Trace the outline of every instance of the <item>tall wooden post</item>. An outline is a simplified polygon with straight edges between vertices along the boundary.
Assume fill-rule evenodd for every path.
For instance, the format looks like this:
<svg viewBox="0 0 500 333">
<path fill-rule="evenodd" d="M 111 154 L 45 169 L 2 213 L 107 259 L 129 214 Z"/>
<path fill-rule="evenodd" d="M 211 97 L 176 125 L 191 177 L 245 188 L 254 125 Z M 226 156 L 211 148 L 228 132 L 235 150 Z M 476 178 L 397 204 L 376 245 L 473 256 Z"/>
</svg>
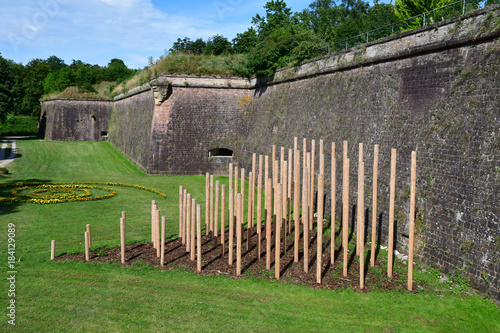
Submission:
<svg viewBox="0 0 500 333">
<path fill-rule="evenodd" d="M 190 244 L 191 237 L 190 236 L 191 216 L 191 195 L 192 194 L 188 193 L 187 198 L 186 218 L 186 243 L 185 241 L 186 247 L 186 252 L 190 252 L 191 247 Z"/>
<path fill-rule="evenodd" d="M 396 171 L 396 163 L 397 151 L 393 148 L 391 151 L 391 160 L 390 191 L 389 214 L 389 228 L 388 251 L 388 259 L 387 276 L 392 279 L 393 263 L 393 252 L 394 252 L 393 248 L 394 228 L 394 217 L 395 195 Z"/>
<path fill-rule="evenodd" d="M 156 214 L 155 233 L 156 243 L 157 257 L 160 257 L 160 249 L 161 251 L 160 244 L 160 211 L 158 210 L 156 210 Z M 190 212 L 186 211 L 185 212 L 185 221 L 187 221 L 187 214 Z M 125 226 L 125 221 L 123 221 L 123 225 Z M 183 232 L 184 236 L 185 234 L 185 229 Z"/>
<path fill-rule="evenodd" d="M 186 241 L 185 233 L 186 229 L 187 214 L 186 209 L 187 211 L 187 191 L 188 190 L 184 189 L 183 198 L 183 213 L 182 228 L 181 232 L 182 244 L 184 245 Z"/>
<path fill-rule="evenodd" d="M 361 206 L 360 203 L 361 197 L 359 194 L 359 182 L 361 163 L 363 163 L 363 143 L 359 143 L 359 153 L 358 158 L 359 156 L 358 163 L 358 200 L 357 209 L 358 207 L 357 216 L 357 220 L 356 227 L 357 225 L 356 240 L 356 255 L 359 256 L 360 244 L 361 240 L 359 236 L 360 236 L 361 232 L 360 227 L 360 220 L 359 222 L 360 214 L 360 210 Z"/>
<path fill-rule="evenodd" d="M 240 176 L 241 181 L 240 188 L 241 186 L 242 204 L 242 208 L 240 212 L 240 213 L 242 216 L 241 223 L 243 228 L 244 224 L 244 218 L 245 200 L 245 168 L 241 168 L 240 172 L 241 174 L 241 178 Z"/>
<path fill-rule="evenodd" d="M 276 220 L 277 222 L 275 242 L 275 277 L 278 281 L 280 277 L 280 258 L 281 254 L 280 237 L 281 237 L 280 232 L 281 228 L 279 226 L 283 218 L 282 211 L 283 206 L 279 204 L 277 205 Z M 280 182 L 277 186 L 277 196 L 276 200 L 280 203 L 283 199 L 282 198 L 283 186 Z"/>
<path fill-rule="evenodd" d="M 121 263 L 124 264 L 125 262 L 125 252 L 126 238 L 125 225 L 123 219 L 124 218 L 120 218 L 120 227 L 121 245 Z"/>
<path fill-rule="evenodd" d="M 85 261 L 89 261 L 89 246 L 88 237 L 88 233 L 86 230 L 84 233 L 85 252 Z M 123 264 L 123 261 L 122 262 Z"/>
<path fill-rule="evenodd" d="M 86 231 L 88 232 L 89 242 L 89 247 L 90 249 L 92 247 L 91 243 L 92 245 L 91 240 L 91 231 L 90 224 L 86 224 Z"/>
<path fill-rule="evenodd" d="M 282 206 L 282 217 L 283 237 L 283 241 L 286 252 L 286 239 L 287 221 L 286 213 L 287 211 L 287 200 L 288 194 L 287 196 L 288 170 L 288 162 L 284 160 L 283 164 L 282 185 L 282 200 L 281 198 Z"/>
<path fill-rule="evenodd" d="M 257 184 L 257 239 L 258 237 L 257 244 L 257 258 L 260 259 L 261 255 L 262 227 L 262 218 L 261 214 L 262 206 L 262 173 L 258 173 Z"/>
<path fill-rule="evenodd" d="M 272 211 L 271 213 L 272 205 L 271 201 L 272 193 L 271 195 L 272 189 L 271 182 L 272 182 L 271 178 L 266 178 L 265 183 L 265 210 L 266 216 L 265 220 L 266 236 L 266 269 L 270 270 L 270 261 L 271 243 Z"/>
<path fill-rule="evenodd" d="M 162 268 L 164 265 L 165 244 L 165 231 L 166 217 L 164 216 L 162 216 L 161 229 L 161 242 L 160 247 L 161 249 L 160 264 Z"/>
<path fill-rule="evenodd" d="M 230 222 L 230 223 L 234 225 L 237 219 L 236 208 L 237 203 L 238 185 L 238 167 L 235 167 L 235 176 L 233 193 L 234 197 L 233 204 L 233 214 L 234 214 Z M 233 248 L 231 248 L 231 251 L 233 251 Z M 234 230 L 234 226 L 233 227 L 233 232 Z M 232 265 L 232 260 L 231 263 Z"/>
<path fill-rule="evenodd" d="M 233 264 L 234 244 L 234 218 L 230 218 L 232 217 L 230 215 L 229 226 L 229 242 L 228 247 L 229 245 L 228 252 L 228 264 L 231 265 Z M 229 198 L 233 197 L 233 189 L 229 189 Z M 234 206 L 234 210 L 233 212 L 236 216 L 236 202 L 235 202 Z"/>
<path fill-rule="evenodd" d="M 294 171 L 294 204 L 293 208 L 294 226 L 294 262 L 298 264 L 299 252 L 299 247 L 300 225 L 300 151 L 295 149 L 295 158 L 294 162 L 295 166 Z"/>
<path fill-rule="evenodd" d="M 229 212 L 228 221 L 230 225 L 233 220 L 233 198 L 231 194 L 232 194 L 233 184 L 233 163 L 230 163 L 229 168 L 229 180 L 228 193 L 229 199 L 228 197 Z"/>
<path fill-rule="evenodd" d="M 348 254 L 348 235 L 349 213 L 349 160 L 347 157 L 347 141 L 344 141 L 344 159 L 343 182 L 343 213 L 342 224 L 343 238 L 342 242 L 343 250 L 343 274 L 345 278 L 347 276 Z"/>
<path fill-rule="evenodd" d="M 311 153 L 310 176 L 310 180 L 309 201 L 310 199 L 309 205 L 310 209 L 309 212 L 309 229 L 312 230 L 313 228 L 314 203 L 315 178 L 315 173 L 314 175 L 315 169 L 315 139 L 311 140 Z"/>
<path fill-rule="evenodd" d="M 259 155 L 259 164 L 258 175 L 262 175 L 260 178 L 260 182 L 257 187 L 259 188 L 259 185 L 260 185 L 260 194 L 258 189 L 257 197 L 258 202 L 257 205 L 259 208 L 257 208 L 257 220 L 260 219 L 262 223 L 262 189 L 263 183 L 262 185 L 263 180 L 266 181 L 263 178 L 263 155 Z M 259 178 L 257 180 L 259 183 Z M 260 202 L 260 206 L 259 206 L 259 202 Z"/>
<path fill-rule="evenodd" d="M 374 149 L 373 175 L 372 194 L 372 203 L 373 201 L 372 210 L 372 225 L 371 248 L 371 267 L 374 267 L 375 259 L 376 236 L 377 220 L 377 199 L 378 191 L 377 187 L 378 177 L 378 162 L 379 146 L 375 144 Z"/>
<path fill-rule="evenodd" d="M 306 166 L 303 170 L 303 198 L 302 213 L 303 227 L 304 249 L 304 270 L 307 274 L 309 263 L 309 227 L 309 189 L 310 191 L 309 182 L 310 175 L 308 166 Z M 306 155 L 309 156 L 309 153 Z"/>
<path fill-rule="evenodd" d="M 253 153 L 252 158 L 252 170 L 251 185 L 251 189 L 250 194 L 251 192 L 250 200 L 251 198 L 251 203 L 249 203 L 249 208 L 251 212 L 250 215 L 249 223 L 251 228 L 253 228 L 254 224 L 255 214 L 255 191 L 256 171 L 256 155 L 257 154 Z"/>
<path fill-rule="evenodd" d="M 54 260 L 55 258 L 55 240 L 51 240 L 51 254 L 50 258 L 52 258 L 49 260 Z"/>
<path fill-rule="evenodd" d="M 336 205 L 336 165 L 335 146 L 335 142 L 332 142 L 331 153 L 331 222 L 330 226 L 331 232 L 331 248 L 330 253 L 331 257 L 330 257 L 332 268 L 335 258 L 335 243 L 336 221 L 336 209 L 335 211 Z"/>
<path fill-rule="evenodd" d="M 291 231 L 291 223 L 292 195 L 292 182 L 293 174 L 292 176 L 293 164 L 293 160 L 294 160 L 292 155 L 294 150 L 290 149 L 289 148 L 288 155 L 288 174 L 287 181 L 288 179 L 287 198 L 287 208 L 286 217 L 288 225 L 288 231 L 286 232 L 290 233 Z"/>
<path fill-rule="evenodd" d="M 206 176 L 206 186 L 205 205 L 205 227 L 206 235 L 208 235 L 209 229 L 209 225 L 210 213 L 209 209 L 210 205 L 210 175 L 207 171 Z"/>
<path fill-rule="evenodd" d="M 414 246 L 414 225 L 415 217 L 416 183 L 416 162 L 417 164 L 416 155 L 416 151 L 413 151 L 411 155 L 411 169 L 410 192 L 410 205 L 409 228 L 409 245 L 408 268 L 408 290 L 412 292 L 413 282 L 413 268 Z"/>
<path fill-rule="evenodd" d="M 221 187 L 221 235 L 222 255 L 224 255 L 225 251 L 225 226 L 226 206 L 226 187 L 224 183 Z"/>
<path fill-rule="evenodd" d="M 220 188 L 220 182 L 218 181 L 216 181 L 215 188 L 215 199 L 214 218 L 214 233 L 215 237 L 218 237 L 218 233 L 219 213 L 219 208 Z"/>
<path fill-rule="evenodd" d="M 202 268 L 201 263 L 201 253 L 202 255 L 201 246 L 201 204 L 198 204 L 197 207 L 197 273 L 201 272 Z"/>
<path fill-rule="evenodd" d="M 213 175 L 210 175 L 210 188 L 209 199 L 210 203 L 209 212 L 210 215 L 209 220 L 209 232 L 210 230 L 211 237 L 213 237 L 214 229 L 214 192 L 213 194 L 214 188 L 214 179 Z"/>
<path fill-rule="evenodd" d="M 241 256 L 242 248 L 241 250 L 242 236 L 242 222 L 243 224 L 242 218 L 243 214 L 241 214 L 242 206 L 242 195 L 240 192 L 237 196 L 237 220 L 236 224 L 237 242 L 237 255 L 236 262 L 237 260 L 236 274 L 237 276 L 241 276 Z"/>
<path fill-rule="evenodd" d="M 196 220 L 196 199 L 192 199 L 191 210 L 191 220 L 190 247 L 190 260 L 193 261 L 195 260 L 195 246 Z"/>
<path fill-rule="evenodd" d="M 360 289 L 364 289 L 364 264 L 365 260 L 364 251 L 364 241 L 365 237 L 364 232 L 365 228 L 364 223 L 365 218 L 364 213 L 364 162 L 360 162 L 359 178 L 359 182 L 360 182 L 358 195 L 362 198 L 359 202 L 361 208 L 359 211 L 359 240 L 360 272 Z"/>
<path fill-rule="evenodd" d="M 323 237 L 323 226 L 324 194 L 324 155 L 322 149 L 322 145 L 320 145 L 320 172 L 318 178 L 318 201 L 317 224 L 317 283 L 321 283 L 322 261 Z"/>
</svg>

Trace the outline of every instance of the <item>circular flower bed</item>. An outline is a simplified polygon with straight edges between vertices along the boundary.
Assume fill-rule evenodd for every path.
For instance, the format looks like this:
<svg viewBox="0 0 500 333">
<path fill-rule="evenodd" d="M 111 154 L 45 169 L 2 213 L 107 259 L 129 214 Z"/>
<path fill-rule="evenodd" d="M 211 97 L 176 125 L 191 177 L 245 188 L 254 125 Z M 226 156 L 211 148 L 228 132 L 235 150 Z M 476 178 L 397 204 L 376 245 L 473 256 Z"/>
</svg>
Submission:
<svg viewBox="0 0 500 333">
<path fill-rule="evenodd" d="M 1 184 L 0 188 L 15 188 L 9 193 L 13 196 L 0 196 L 0 202 L 21 202 L 28 203 L 49 204 L 66 202 L 87 201 L 92 201 L 105 199 L 113 197 L 118 194 L 114 189 L 100 186 L 96 186 L 99 185 L 130 187 L 151 192 L 166 198 L 166 195 L 157 190 L 144 187 L 139 185 L 135 185 L 120 183 L 114 183 L 110 182 L 102 183 L 90 182 L 92 183 L 79 183 L 74 182 L 70 183 L 27 183 Z"/>
</svg>

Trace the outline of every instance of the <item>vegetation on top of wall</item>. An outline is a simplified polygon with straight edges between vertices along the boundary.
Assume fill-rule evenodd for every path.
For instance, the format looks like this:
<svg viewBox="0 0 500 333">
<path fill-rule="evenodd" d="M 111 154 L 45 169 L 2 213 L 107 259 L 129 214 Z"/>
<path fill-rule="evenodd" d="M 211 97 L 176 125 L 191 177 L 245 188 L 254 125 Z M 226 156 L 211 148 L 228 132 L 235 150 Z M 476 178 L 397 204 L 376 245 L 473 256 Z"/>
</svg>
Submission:
<svg viewBox="0 0 500 333">
<path fill-rule="evenodd" d="M 81 87 L 71 86 L 66 88 L 60 92 L 54 92 L 43 96 L 43 99 L 46 100 L 59 98 L 82 99 L 107 100 L 112 100 L 112 92 L 115 87 L 116 82 L 102 82 L 92 86 L 86 87 Z"/>
</svg>

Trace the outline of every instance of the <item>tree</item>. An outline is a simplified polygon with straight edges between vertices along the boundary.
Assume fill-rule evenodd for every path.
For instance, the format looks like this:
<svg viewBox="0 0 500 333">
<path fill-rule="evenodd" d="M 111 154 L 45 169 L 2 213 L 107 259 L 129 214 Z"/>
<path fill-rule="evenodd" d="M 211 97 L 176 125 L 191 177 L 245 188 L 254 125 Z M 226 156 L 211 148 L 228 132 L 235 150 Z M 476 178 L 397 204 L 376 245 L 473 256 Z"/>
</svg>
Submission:
<svg viewBox="0 0 500 333">
<path fill-rule="evenodd" d="M 209 38 L 203 51 L 204 54 L 210 54 L 215 55 L 226 54 L 231 53 L 232 49 L 231 43 L 230 43 L 226 37 L 218 34 L 214 36 Z"/>
<path fill-rule="evenodd" d="M 186 37 L 182 39 L 181 38 L 177 38 L 177 41 L 173 43 L 173 45 L 169 51 L 172 53 L 179 52 L 187 52 L 192 42 L 188 37 Z"/>
<path fill-rule="evenodd" d="M 260 40 L 262 40 L 271 35 L 274 30 L 281 28 L 286 27 L 292 24 L 292 13 L 291 9 L 287 7 L 286 2 L 282 0 L 273 0 L 266 3 L 264 7 L 266 10 L 266 15 L 267 16 L 263 17 L 258 14 L 252 18 L 252 24 L 255 26 Z"/>
<path fill-rule="evenodd" d="M 240 54 L 249 52 L 256 46 L 258 42 L 258 38 L 256 30 L 251 26 L 248 30 L 243 33 L 238 33 L 232 41 L 233 47 L 233 51 Z"/>
<path fill-rule="evenodd" d="M 455 1 L 453 0 L 395 0 L 395 13 L 398 19 L 402 21 L 440 7 L 445 6 Z M 403 25 L 405 29 L 411 29 L 419 27 L 423 25 L 423 17 L 419 17 L 407 22 Z"/>
<path fill-rule="evenodd" d="M 44 61 L 50 66 L 51 70 L 51 71 L 55 72 L 67 66 L 64 61 L 64 60 L 55 56 L 51 56 Z"/>
<path fill-rule="evenodd" d="M 203 54 L 204 50 L 207 45 L 207 44 L 202 38 L 198 38 L 188 46 L 188 51 L 194 54 L 198 55 Z"/>
<path fill-rule="evenodd" d="M 43 85 L 43 81 L 51 70 L 49 65 L 41 59 L 32 59 L 26 66 L 26 74 L 24 82 L 25 93 L 22 101 L 21 108 L 22 114 L 31 115 L 35 117 L 39 117 L 41 108 L 39 101 L 44 92 Z"/>
<path fill-rule="evenodd" d="M 121 59 L 114 58 L 109 61 L 107 68 L 108 77 L 109 81 L 114 81 L 121 82 L 129 78 L 134 72 L 134 70 L 129 69 L 124 63 Z"/>
<path fill-rule="evenodd" d="M 15 80 L 14 76 L 12 72 L 11 65 L 8 60 L 4 59 L 0 53 L 0 121 L 4 121 L 9 113 L 14 113 L 15 99 Z"/>
</svg>

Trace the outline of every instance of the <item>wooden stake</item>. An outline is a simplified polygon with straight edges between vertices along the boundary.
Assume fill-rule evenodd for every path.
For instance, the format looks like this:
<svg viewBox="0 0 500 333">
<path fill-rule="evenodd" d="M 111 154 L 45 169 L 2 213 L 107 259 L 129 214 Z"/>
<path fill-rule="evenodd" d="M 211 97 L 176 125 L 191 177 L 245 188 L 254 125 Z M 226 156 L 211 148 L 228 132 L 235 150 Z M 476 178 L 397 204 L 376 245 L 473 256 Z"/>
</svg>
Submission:
<svg viewBox="0 0 500 333">
<path fill-rule="evenodd" d="M 305 137 L 303 140 L 303 167 L 304 169 L 307 165 L 306 163 L 307 149 L 307 140 Z"/>
<path fill-rule="evenodd" d="M 244 217 L 245 199 L 245 169 L 243 168 L 241 168 L 241 182 L 240 187 L 241 187 L 242 203 L 242 208 L 240 211 L 240 213 L 242 217 L 241 222 L 243 228 L 244 224 Z"/>
<path fill-rule="evenodd" d="M 309 260 L 308 254 L 309 240 L 309 220 L 308 222 L 309 214 L 309 188 L 310 190 L 309 184 L 309 180 L 310 174 L 307 165 L 303 170 L 303 200 L 302 211 L 303 227 L 304 249 L 304 270 L 307 274 L 308 270 Z M 309 156 L 309 153 L 306 155 Z"/>
<path fill-rule="evenodd" d="M 287 211 L 287 187 L 288 179 L 287 181 L 288 171 L 288 162 L 284 161 L 282 165 L 282 183 L 281 181 L 282 187 L 282 196 L 281 200 L 282 206 L 282 213 L 281 211 L 282 216 L 281 225 L 284 229 L 285 232 L 287 229 L 286 213 Z M 286 242 L 284 238 L 285 247 L 286 249 Z M 284 235 L 285 237 L 285 233 L 284 231 Z"/>
<path fill-rule="evenodd" d="M 214 227 L 214 192 L 213 194 L 214 188 L 214 179 L 213 175 L 210 175 L 210 188 L 209 199 L 210 203 L 209 212 L 210 215 L 209 220 L 209 230 L 211 234 L 211 237 L 213 237 Z"/>
<path fill-rule="evenodd" d="M 206 184 L 205 207 L 205 229 L 206 235 L 208 235 L 209 229 L 210 213 L 209 209 L 210 205 L 210 175 L 207 171 L 206 176 Z"/>
<path fill-rule="evenodd" d="M 215 190 L 215 202 L 214 221 L 214 231 L 215 237 L 218 237 L 219 214 L 219 207 L 220 189 L 220 185 L 219 181 L 216 181 Z"/>
<path fill-rule="evenodd" d="M 198 204 L 197 207 L 197 272 L 200 273 L 202 269 L 201 262 L 201 253 L 202 255 L 201 246 L 201 204 Z"/>
<path fill-rule="evenodd" d="M 387 276 L 392 279 L 393 253 L 394 223 L 394 217 L 395 195 L 396 170 L 396 157 L 397 151 L 393 148 L 391 152 L 391 159 L 390 192 L 389 215 L 389 228 L 388 251 L 388 259 Z"/>
<path fill-rule="evenodd" d="M 225 209 L 226 201 L 226 187 L 224 183 L 221 187 L 221 239 L 222 251 L 222 255 L 224 255 L 225 251 L 225 225 L 226 207 Z"/>
<path fill-rule="evenodd" d="M 412 292 L 413 282 L 413 268 L 414 246 L 414 225 L 415 217 L 416 183 L 416 151 L 413 151 L 411 155 L 411 166 L 410 205 L 409 230 L 409 244 L 408 267 L 408 290 Z"/>
<path fill-rule="evenodd" d="M 309 229 L 312 230 L 313 228 L 314 203 L 314 199 L 315 179 L 315 173 L 314 175 L 315 169 L 315 139 L 311 140 L 311 155 L 310 174 L 309 187 L 310 185 L 309 198 L 310 202 L 309 203 L 310 210 L 309 211 Z"/>
<path fill-rule="evenodd" d="M 273 145 L 272 148 L 272 169 L 272 175 L 273 183 L 272 181 L 273 186 L 273 190 L 274 188 L 276 175 L 274 167 L 276 158 L 276 145 Z"/>
<path fill-rule="evenodd" d="M 257 154 L 253 153 L 252 158 L 252 169 L 251 188 L 252 186 L 251 195 L 251 203 L 249 203 L 249 207 L 251 211 L 250 218 L 251 216 L 250 223 L 250 227 L 254 228 L 255 210 L 255 190 L 256 170 L 256 155 Z"/>
<path fill-rule="evenodd" d="M 262 215 L 261 217 L 262 209 L 262 173 L 258 173 L 257 184 L 257 235 L 258 239 L 257 244 L 257 258 L 260 259 L 261 255 L 262 227 Z"/>
<path fill-rule="evenodd" d="M 237 255 L 236 262 L 237 260 L 236 274 L 237 276 L 241 276 L 241 254 L 242 232 L 242 216 L 241 212 L 243 207 L 242 202 L 242 195 L 240 192 L 237 196 L 237 220 L 236 224 L 237 230 L 236 229 L 237 239 Z"/>
<path fill-rule="evenodd" d="M 190 231 L 190 260 L 193 261 L 195 260 L 195 245 L 196 239 L 195 241 L 196 225 L 196 199 L 192 199 L 191 210 L 191 221 L 190 226 L 191 224 Z"/>
<path fill-rule="evenodd" d="M 372 208 L 372 226 L 371 249 L 371 267 L 374 267 L 375 259 L 376 236 L 377 218 L 377 198 L 378 192 L 377 188 L 378 176 L 378 160 L 379 146 L 375 144 L 374 149 L 373 175 L 372 200 L 373 203 Z"/>
<path fill-rule="evenodd" d="M 191 193 L 187 194 L 186 217 L 186 243 L 185 241 L 186 247 L 186 252 L 190 252 L 191 246 L 190 247 L 191 235 L 190 229 L 191 225 L 191 202 L 192 204 Z"/>
<path fill-rule="evenodd" d="M 89 248 L 93 247 L 90 245 L 92 244 L 91 241 L 91 229 L 90 224 L 86 224 L 86 231 L 88 232 L 89 242 Z"/>
<path fill-rule="evenodd" d="M 259 195 L 259 191 L 258 189 L 257 198 L 258 202 L 257 204 L 259 208 L 259 201 L 260 203 L 260 208 L 261 209 L 257 208 L 257 220 L 260 219 L 262 223 L 262 219 L 263 217 L 262 212 L 263 208 L 262 203 L 262 188 L 264 179 L 263 178 L 263 155 L 259 155 L 259 166 L 258 175 L 262 175 L 260 177 L 260 186 L 261 190 Z M 258 179 L 257 177 L 258 181 L 259 183 L 259 177 Z M 256 186 L 259 187 L 259 184 Z"/>
<path fill-rule="evenodd" d="M 228 260 L 228 264 L 231 265 L 233 264 L 234 244 L 234 216 L 232 219 L 230 215 L 229 226 L 229 239 Z M 229 189 L 229 197 L 232 198 L 233 196 L 233 189 Z M 234 205 L 234 209 L 236 210 L 236 205 Z"/>
<path fill-rule="evenodd" d="M 271 200 L 271 182 L 272 182 L 271 178 L 266 178 L 265 183 L 265 212 L 266 216 L 265 220 L 266 236 L 266 269 L 270 270 L 270 263 L 271 241 L 272 214 L 271 210 L 272 206 Z"/>
<path fill-rule="evenodd" d="M 361 233 L 360 226 L 360 202 L 361 198 L 359 194 L 359 182 L 361 163 L 363 163 L 363 143 L 359 143 L 358 166 L 358 203 L 357 220 L 356 227 L 357 225 L 356 240 L 356 255 L 359 256 L 360 252 L 359 253 L 360 247 L 361 238 L 359 237 Z"/>
<path fill-rule="evenodd" d="M 249 245 L 250 238 L 250 230 L 252 223 L 252 191 L 253 193 L 252 184 L 252 180 L 253 176 L 252 172 L 249 172 L 249 189 L 247 203 L 248 203 L 248 207 L 247 214 L 248 214 L 247 219 L 247 225 L 246 232 L 247 230 L 246 244 L 246 248 L 248 251 L 250 244 Z"/>
<path fill-rule="evenodd" d="M 234 164 L 230 163 L 229 168 L 229 180 L 228 193 L 229 197 L 228 199 L 229 209 L 229 213 L 228 220 L 229 224 L 231 224 L 233 220 L 234 209 L 233 198 L 231 194 L 232 193 L 233 185 L 233 165 Z"/>
<path fill-rule="evenodd" d="M 348 234 L 349 212 L 349 159 L 346 159 L 344 164 L 343 183 L 343 216 L 342 220 L 343 236 L 342 247 L 343 245 L 343 273 L 344 277 L 347 277 L 348 253 Z"/>
<path fill-rule="evenodd" d="M 121 263 L 124 264 L 125 262 L 125 254 L 126 238 L 125 225 L 123 220 L 121 217 L 120 221 L 120 225 L 121 251 Z"/>
<path fill-rule="evenodd" d="M 161 229 L 161 243 L 160 247 L 161 249 L 160 264 L 163 268 L 164 264 L 165 244 L 165 231 L 166 217 L 164 216 L 162 216 Z"/>
<path fill-rule="evenodd" d="M 161 251 L 160 242 L 160 212 L 158 209 L 156 212 L 156 216 L 155 231 L 156 243 L 157 257 L 160 257 L 160 249 Z M 188 212 L 188 211 L 185 212 L 185 218 Z M 125 226 L 125 221 L 123 221 L 123 225 Z M 183 232 L 185 235 L 185 230 Z M 185 220 L 186 222 L 186 217 Z"/>
<path fill-rule="evenodd" d="M 188 190 L 184 189 L 183 198 L 183 202 L 184 202 L 183 207 L 183 211 L 182 230 L 181 229 L 182 244 L 184 245 L 186 241 L 185 234 L 186 229 L 187 213 L 187 191 Z"/>
<path fill-rule="evenodd" d="M 335 143 L 336 142 L 332 142 L 331 155 L 331 222 L 330 226 L 331 232 L 331 251 L 330 249 L 331 259 L 330 257 L 332 268 L 335 258 L 335 244 L 336 218 L 335 220 L 336 214 L 336 168 Z"/>
<path fill-rule="evenodd" d="M 300 226 L 299 221 L 300 223 L 300 151 L 295 149 L 295 156 L 294 165 L 295 163 L 294 172 L 294 203 L 293 208 L 294 228 L 295 226 L 294 233 L 294 262 L 298 264 L 299 250 L 299 246 Z"/>
<path fill-rule="evenodd" d="M 293 153 L 292 149 L 289 149 L 288 154 L 288 174 L 287 181 L 288 179 L 287 198 L 287 205 L 286 218 L 288 226 L 288 230 L 287 233 L 291 233 L 291 216 L 292 200 L 291 202 L 292 194 L 292 180 L 293 158 L 292 153 Z"/>
<path fill-rule="evenodd" d="M 51 254 L 50 258 L 52 258 L 49 260 L 54 260 L 55 258 L 55 240 L 51 240 Z"/>
<path fill-rule="evenodd" d="M 280 232 L 281 228 L 279 227 L 281 222 L 283 218 L 282 211 L 282 205 L 278 204 L 277 207 L 276 217 L 277 225 L 276 229 L 275 246 L 275 277 L 278 281 L 280 278 L 280 258 L 281 254 L 280 237 Z M 282 202 L 283 185 L 280 182 L 277 186 L 277 201 Z"/>
<path fill-rule="evenodd" d="M 317 267 L 316 271 L 317 279 L 317 283 L 321 283 L 322 261 L 323 237 L 323 221 L 324 199 L 324 155 L 322 152 L 322 144 L 320 144 L 320 172 L 318 178 L 318 201 L 317 224 Z M 321 139 L 320 143 L 323 141 Z"/>
<path fill-rule="evenodd" d="M 88 236 L 88 232 L 85 231 L 84 234 L 85 250 L 85 261 L 89 261 L 89 247 Z"/>
<path fill-rule="evenodd" d="M 361 197 L 360 204 L 361 209 L 359 211 L 359 225 L 360 223 L 359 230 L 360 230 L 359 237 L 359 243 L 360 247 L 359 251 L 360 261 L 360 289 L 364 289 L 364 264 L 365 260 L 364 251 L 364 228 L 365 230 L 364 221 L 365 220 L 364 211 L 364 162 L 361 162 L 359 172 L 360 174 L 359 178 L 360 182 L 359 191 Z"/>
</svg>

